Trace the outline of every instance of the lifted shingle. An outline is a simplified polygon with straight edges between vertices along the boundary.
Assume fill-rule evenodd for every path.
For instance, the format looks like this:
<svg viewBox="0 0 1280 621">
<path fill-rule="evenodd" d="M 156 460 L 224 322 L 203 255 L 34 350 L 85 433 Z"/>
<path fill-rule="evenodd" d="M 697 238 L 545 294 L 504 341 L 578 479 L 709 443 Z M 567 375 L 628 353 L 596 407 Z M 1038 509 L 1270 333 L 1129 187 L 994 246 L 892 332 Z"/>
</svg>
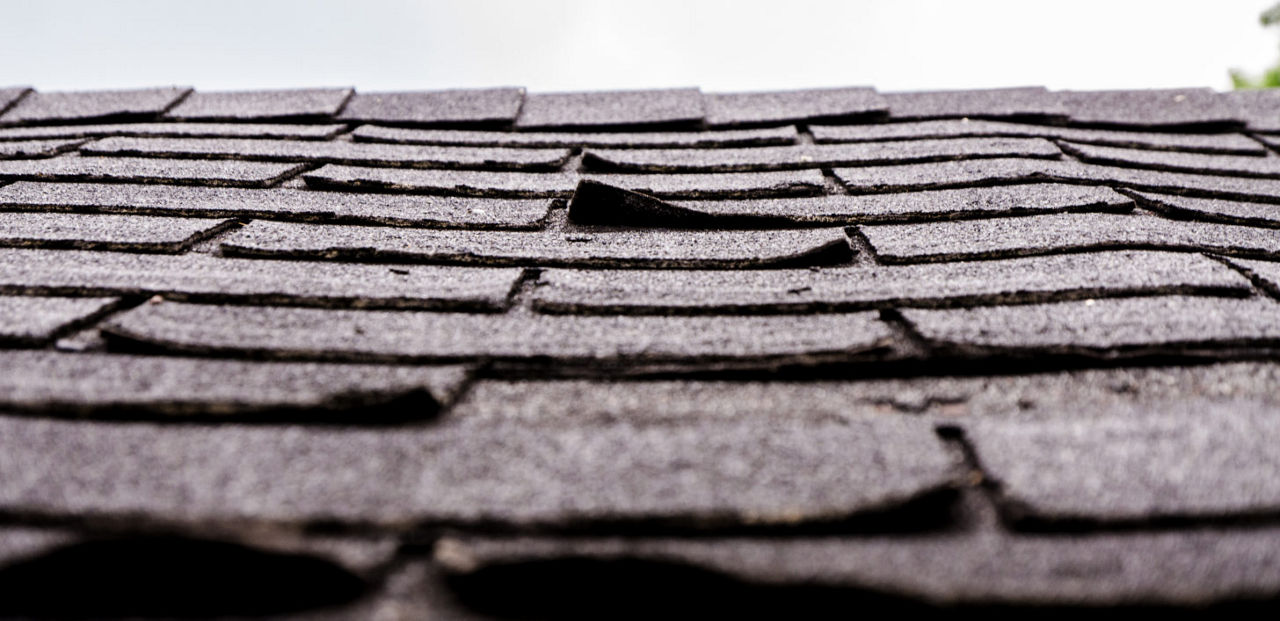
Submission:
<svg viewBox="0 0 1280 621">
<path fill-rule="evenodd" d="M 0 212 L 0 246 L 43 248 L 64 248 L 172 253 L 180 252 L 196 241 L 227 229 L 235 224 L 235 220 L 223 219 L 172 218 L 137 216 L 32 212 Z"/>
<path fill-rule="evenodd" d="M 491 88 L 487 89 L 465 89 L 434 91 L 358 93 L 351 97 L 339 115 L 337 120 L 413 125 L 509 124 L 515 120 L 524 97 L 524 88 Z"/>
<path fill-rule="evenodd" d="M 48 138 L 93 138 L 111 136 L 162 137 L 180 137 L 277 138 L 322 140 L 332 138 L 345 129 L 345 125 L 272 124 L 250 123 L 172 123 L 139 123 L 39 126 L 25 126 L 0 128 L 0 141 Z"/>
<path fill-rule="evenodd" d="M 408 226 L 511 229 L 539 229 L 551 208 L 551 200 L 519 200 L 366 194 L 279 189 L 184 187 L 154 185 L 20 182 L 0 187 L 0 209 L 28 210 L 32 209 L 164 215 L 231 216 L 287 220 Z"/>
<path fill-rule="evenodd" d="M 545 265 L 550 266 L 684 268 L 707 267 L 754 267 L 821 264 L 850 259 L 853 252 L 842 229 L 711 232 L 657 231 L 642 230 L 570 232 L 441 231 L 416 229 L 296 224 L 255 221 L 236 231 L 222 243 L 223 253 L 234 256 L 278 257 L 498 265 Z"/>
<path fill-rule="evenodd" d="M 822 194 L 825 189 L 825 180 L 820 170 L 806 170 L 739 173 L 685 174 L 585 174 L 583 178 L 634 191 L 666 198 L 698 199 L 703 198 L 741 198 L 787 196 L 804 196 Z"/>
<path fill-rule="evenodd" d="M 306 169 L 306 164 L 233 161 L 204 161 L 184 159 L 178 160 L 147 158 L 111 158 L 63 156 L 50 159 L 0 161 L 0 180 L 85 181 L 210 185 L 248 187 L 266 187 Z"/>
<path fill-rule="evenodd" d="M 1071 122 L 1084 125 L 1165 128 L 1237 127 L 1242 125 L 1241 112 L 1236 103 L 1207 88 L 1180 89 L 1120 90 L 1102 91 L 1063 91 L 1056 94 L 1067 108 Z"/>
<path fill-rule="evenodd" d="M 851 166 L 1002 157 L 1057 158 L 1061 156 L 1059 148 L 1051 142 L 1040 138 L 960 138 L 956 139 L 768 147 L 739 149 L 677 150 L 587 150 L 582 163 L 589 169 L 660 172 L 718 172 L 817 168 L 835 166 Z"/>
<path fill-rule="evenodd" d="M 192 91 L 188 86 L 129 90 L 62 92 L 31 92 L 0 117 L 0 124 L 13 124 L 107 120 L 148 119 L 158 116 Z"/>
<path fill-rule="evenodd" d="M 37 297 L 0 295 L 0 344 L 10 345 L 36 346 L 45 344 L 61 333 L 93 320 L 114 308 L 118 301 L 114 298 L 99 298 Z"/>
<path fill-rule="evenodd" d="M 509 147 L 596 147 L 699 148 L 780 145 L 795 144 L 798 134 L 793 126 L 757 129 L 687 132 L 520 132 L 410 129 L 365 125 L 354 130 L 352 137 L 357 141 L 409 144 Z"/>
<path fill-rule="evenodd" d="M 1086 162 L 1113 166 L 1219 175 L 1280 178 L 1280 157 L 1274 155 L 1262 157 L 1231 155 L 1196 154 L 1079 144 L 1061 142 L 1062 149 Z"/>
<path fill-rule="evenodd" d="M 366 308 L 441 308 L 479 310 L 502 310 L 522 271 L 516 269 L 498 269 L 428 266 L 395 267 L 287 261 L 260 261 L 215 257 L 204 254 L 169 256 L 81 251 L 10 249 L 0 251 L 0 291 L 47 294 L 164 296 L 169 299 L 220 302 Z"/>
<path fill-rule="evenodd" d="M 342 191 L 374 191 L 492 197 L 541 198 L 569 197 L 577 180 L 571 175 L 559 173 L 527 173 L 443 170 L 408 170 L 343 166 L 329 164 L 301 176 L 309 187 Z"/>
<path fill-rule="evenodd" d="M 33 158 L 51 156 L 73 149 L 81 144 L 83 140 L 30 140 L 8 142 L 0 141 L 0 159 Z"/>
<path fill-rule="evenodd" d="M 596 370 L 607 364 L 648 363 L 764 363 L 827 359 L 840 360 L 885 352 L 893 340 L 893 332 L 871 312 L 804 316 L 692 317 L 583 316 L 524 314 L 477 314 L 373 310 L 363 311 L 298 308 L 200 305 L 174 302 L 141 306 L 111 320 L 103 329 L 117 339 L 171 351 L 318 359 L 377 360 L 449 360 L 482 358 L 552 360 L 567 365 L 582 363 Z"/>
<path fill-rule="evenodd" d="M 1067 112 L 1059 98 L 1042 87 L 1015 87 L 1009 88 L 970 90 L 902 92 L 883 93 L 883 97 L 889 108 L 890 116 L 894 119 L 980 118 L 1014 118 L 1044 120 L 1058 120 L 1065 117 Z"/>
<path fill-rule="evenodd" d="M 1246 202 L 1209 198 L 1198 198 L 1168 194 L 1162 194 L 1131 191 L 1144 207 L 1167 212 L 1173 217 L 1219 221 L 1257 226 L 1280 227 L 1280 207 L 1273 203 Z"/>
<path fill-rule="evenodd" d="M 334 421 L 335 417 L 346 417 L 352 423 L 377 422 L 379 418 L 430 418 L 451 402 L 467 379 L 468 369 L 463 366 L 398 366 L 244 361 L 83 353 L 71 354 L 43 351 L 0 352 L 0 366 L 10 370 L 0 378 L 0 408 L 13 412 L 101 418 L 205 417 L 273 420 L 285 415 L 312 422 Z"/>
<path fill-rule="evenodd" d="M 527 94 L 514 125 L 519 128 L 627 127 L 632 126 L 689 126 L 701 124 L 704 117 L 702 95 L 697 88 L 659 90 L 607 91 Z"/>
<path fill-rule="evenodd" d="M 1143 215 L 1101 214 L 1053 214 L 1038 216 L 909 224 L 868 225 L 860 228 L 881 260 L 894 263 L 959 260 L 1051 254 L 1112 249 L 1153 249 L 1187 251 L 1209 251 L 1242 256 L 1280 256 L 1280 237 L 1274 230 L 1207 222 L 1177 221 Z"/>
<path fill-rule="evenodd" d="M 887 109 L 886 101 L 870 87 L 853 87 L 762 92 L 708 93 L 704 95 L 707 125 L 714 126 L 769 124 L 808 121 L 858 120 L 885 116 Z"/>
<path fill-rule="evenodd" d="M 165 117 L 186 120 L 295 120 L 322 119 L 336 115 L 354 91 L 350 88 L 330 88 L 256 91 L 194 92 L 167 113 Z"/>
<path fill-rule="evenodd" d="M 347 142 L 249 139 L 201 139 L 108 137 L 83 146 L 80 152 L 90 155 L 281 161 L 417 168 L 526 169 L 537 170 L 558 170 L 568 159 L 571 153 L 566 149 L 523 149 L 397 145 Z"/>
<path fill-rule="evenodd" d="M 730 313 L 819 312 L 900 306 L 951 306 L 1178 293 L 1201 293 L 1244 296 L 1252 293 L 1249 282 L 1218 262 L 1196 254 L 1147 252 L 1106 252 L 961 263 L 758 271 L 690 271 L 548 270 L 542 274 L 533 299 L 534 307 L 548 313 Z"/>
</svg>

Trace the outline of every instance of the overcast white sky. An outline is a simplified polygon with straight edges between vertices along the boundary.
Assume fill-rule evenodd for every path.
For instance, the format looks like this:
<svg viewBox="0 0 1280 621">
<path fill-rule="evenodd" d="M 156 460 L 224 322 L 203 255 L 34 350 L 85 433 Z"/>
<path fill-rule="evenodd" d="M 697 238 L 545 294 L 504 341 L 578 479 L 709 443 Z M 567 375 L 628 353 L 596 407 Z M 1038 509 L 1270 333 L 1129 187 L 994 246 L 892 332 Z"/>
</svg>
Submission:
<svg viewBox="0 0 1280 621">
<path fill-rule="evenodd" d="M 882 90 L 983 87 L 1041 84 L 1054 88 L 1228 87 L 1227 70 L 1234 66 L 1257 72 L 1280 56 L 1280 33 L 1260 28 L 1256 16 L 1275 0 L 1073 0 L 1064 3 L 1027 0 L 869 0 L 859 1 L 765 0 L 359 0 L 219 0 L 208 2 L 157 0 L 0 0 L 0 84 L 30 84 L 46 90 L 181 84 L 206 89 L 351 85 L 367 90 L 519 85 L 538 91 L 697 85 L 707 90 L 739 90 L 872 84 Z"/>
</svg>

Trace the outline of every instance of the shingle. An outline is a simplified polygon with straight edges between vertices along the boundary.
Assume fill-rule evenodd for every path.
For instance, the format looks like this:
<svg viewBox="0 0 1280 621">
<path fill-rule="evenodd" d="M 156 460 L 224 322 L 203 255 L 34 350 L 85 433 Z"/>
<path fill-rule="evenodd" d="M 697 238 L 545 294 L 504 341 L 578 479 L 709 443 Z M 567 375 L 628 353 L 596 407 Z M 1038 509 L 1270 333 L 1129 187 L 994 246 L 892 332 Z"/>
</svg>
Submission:
<svg viewBox="0 0 1280 621">
<path fill-rule="evenodd" d="M 140 123 L 40 126 L 25 126 L 0 128 L 0 141 L 51 138 L 93 138 L 109 136 L 166 137 L 224 137 L 309 139 L 322 140 L 332 138 L 345 129 L 345 125 L 337 124 L 320 125 L 300 124 L 224 123 L 172 123 Z"/>
<path fill-rule="evenodd" d="M 565 164 L 571 153 L 566 149 L 523 149 L 397 145 L 345 142 L 248 139 L 209 139 L 109 137 L 84 145 L 80 151 L 87 155 L 283 161 L 418 168 L 451 168 L 556 170 Z"/>
<path fill-rule="evenodd" d="M 199 301 L 363 308 L 460 308 L 474 310 L 501 310 L 521 274 L 520 270 L 429 266 L 395 267 L 287 261 L 260 261 L 215 257 L 203 254 L 170 256 L 86 251 L 10 249 L 0 251 L 0 291 L 47 294 L 164 296 L 168 299 Z"/>
<path fill-rule="evenodd" d="M 118 300 L 110 298 L 35 297 L 0 295 L 0 343 L 8 345 L 41 345 L 51 340 L 58 334 L 92 320 L 114 307 Z"/>
<path fill-rule="evenodd" d="M 892 342 L 892 333 L 874 312 L 804 316 L 702 317 L 562 316 L 527 314 L 498 315 L 404 311 L 360 311 L 273 307 L 221 306 L 168 302 L 143 306 L 111 319 L 104 329 L 116 337 L 173 351 L 246 354 L 293 358 L 396 360 L 425 360 L 471 358 L 554 359 L 563 364 L 588 363 L 594 368 L 615 363 L 684 362 L 688 363 L 780 361 L 829 357 L 841 359 L 880 352 Z"/>
<path fill-rule="evenodd" d="M 66 248 L 176 253 L 180 252 L 195 242 L 229 228 L 235 224 L 234 220 L 111 215 L 28 212 L 0 212 L 0 246 L 47 248 Z"/>
<path fill-rule="evenodd" d="M 956 477 L 955 465 L 925 421 L 883 418 L 822 425 L 755 425 L 728 423 L 668 429 L 605 424 L 558 431 L 500 424 L 487 429 L 407 428 L 384 430 L 92 423 L 3 418 L 0 426 L 0 507 L 6 514 L 73 516 L 81 520 L 128 517 L 135 523 L 352 523 L 402 529 L 429 524 L 472 524 L 505 527 L 546 526 L 567 528 L 624 523 L 653 528 L 705 529 L 723 525 L 786 528 L 799 523 L 835 521 L 898 508 L 914 500 L 944 492 Z"/>
<path fill-rule="evenodd" d="M 602 607 L 622 601 L 659 619 L 702 610 L 708 615 L 829 618 L 833 612 L 865 609 L 943 617 L 973 613 L 998 617 L 1108 615 L 1128 616 L 1138 612 L 1132 606 L 1188 606 L 1160 613 L 1177 618 L 1182 612 L 1215 614 L 1204 607 L 1217 603 L 1261 603 L 1254 610 L 1266 615 L 1280 585 L 1280 531 L 1271 527 L 1224 530 L 1033 535 L 973 534 L 894 537 L 839 536 L 679 538 L 527 537 L 514 538 L 448 537 L 436 544 L 436 559 L 452 576 L 451 584 L 470 593 L 512 593 L 500 602 L 479 597 L 495 609 L 505 605 L 524 614 L 561 618 L 588 616 Z M 683 593 L 683 597 L 655 598 L 653 593 Z M 978 609 L 922 607 L 977 605 Z M 516 593 L 537 593 L 537 597 L 517 598 Z"/>
<path fill-rule="evenodd" d="M 1038 125 L 971 119 L 961 119 L 895 123 L 832 126 L 814 125 L 809 128 L 817 144 L 833 143 L 977 137 L 1040 137 L 1069 140 L 1078 143 L 1159 150 L 1246 155 L 1266 155 L 1266 149 L 1244 134 L 1232 133 L 1219 134 L 1171 133 L 1077 128 L 1047 125 Z"/>
<path fill-rule="evenodd" d="M 1077 301 L 970 309 L 903 309 L 903 316 L 930 342 L 958 347 L 1003 350 L 1050 349 L 1071 352 L 1088 352 L 1165 347 L 1176 350 L 1193 345 L 1265 345 L 1280 342 L 1280 304 L 1266 298 L 1241 299 L 1179 296 L 1161 296 Z"/>
<path fill-rule="evenodd" d="M 228 255 L 270 257 L 301 257 L 349 260 L 381 260 L 498 265 L 558 265 L 565 266 L 683 268 L 696 267 L 758 267 L 791 264 L 812 264 L 828 260 L 852 258 L 852 251 L 842 229 L 711 232 L 626 230 L 576 233 L 552 230 L 543 232 L 463 231 L 297 224 L 254 221 L 225 239 L 221 248 Z"/>
<path fill-rule="evenodd" d="M 1273 262 L 1232 258 L 1228 262 L 1246 271 L 1261 287 L 1269 292 L 1274 296 L 1280 295 L 1280 263 Z"/>
<path fill-rule="evenodd" d="M 407 170 L 326 165 L 319 169 L 302 175 L 307 185 L 313 188 L 346 191 L 377 191 L 468 196 L 536 198 L 568 197 L 572 192 L 576 181 L 572 175 L 557 173 L 522 173 L 479 171 L 435 170 Z"/>
<path fill-rule="evenodd" d="M 1071 121 L 1078 124 L 1116 126 L 1188 128 L 1215 126 L 1238 126 L 1242 124 L 1240 109 L 1234 102 L 1207 88 L 1120 90 L 1104 91 L 1063 91 L 1056 94 L 1066 107 Z"/>
<path fill-rule="evenodd" d="M 835 166 L 851 166 L 1002 157 L 1059 158 L 1062 152 L 1051 142 L 1038 138 L 960 138 L 954 139 L 766 147 L 735 149 L 607 150 L 593 149 L 585 152 L 583 163 L 588 169 L 659 172 L 719 172 L 816 168 Z"/>
<path fill-rule="evenodd" d="M 524 88 L 465 89 L 434 91 L 357 93 L 351 98 L 338 116 L 338 120 L 414 125 L 503 124 L 509 124 L 515 120 L 524 98 Z"/>
<path fill-rule="evenodd" d="M 1061 142 L 1062 149 L 1086 162 L 1115 166 L 1204 174 L 1280 178 L 1280 157 L 1272 155 L 1263 157 L 1251 156 L 1183 153 L 1080 144 Z"/>
<path fill-rule="evenodd" d="M 231 216 L 286 220 L 372 224 L 399 226 L 441 226 L 465 228 L 527 229 L 541 228 L 551 206 L 551 200 L 520 200 L 364 194 L 284 189 L 189 187 L 155 185 L 21 182 L 0 187 L 0 208 L 27 210 L 33 209 L 162 215 Z"/>
<path fill-rule="evenodd" d="M 1061 180 L 1118 185 L 1137 189 L 1188 195 L 1244 200 L 1257 200 L 1273 202 L 1280 202 L 1280 181 L 1268 178 L 1223 176 L 1214 174 L 1198 174 L 1170 172 L 1089 164 L 1078 164 L 1074 166 L 1061 166 L 1053 171 L 1053 176 Z"/>
<path fill-rule="evenodd" d="M 1280 94 L 1272 89 L 1246 89 L 1225 92 L 1218 95 L 1234 104 L 1239 111 L 1239 117 L 1246 122 L 1249 129 L 1261 132 L 1280 132 Z"/>
<path fill-rule="evenodd" d="M 1205 293 L 1247 295 L 1252 291 L 1246 280 L 1216 261 L 1195 254 L 1121 251 L 979 262 L 758 271 L 692 271 L 548 270 L 542 274 L 533 299 L 534 307 L 545 312 L 666 314 L 670 313 L 819 312 L 893 306 L 943 306 L 1055 300 L 1166 293 Z"/>
<path fill-rule="evenodd" d="M 1056 120 L 1066 116 L 1067 110 L 1058 97 L 1042 87 L 1015 87 L 1005 88 L 973 90 L 900 92 L 883 93 L 883 97 L 889 108 L 889 114 L 894 119 L 981 118 L 1022 118 L 1042 120 Z"/>
<path fill-rule="evenodd" d="M 1280 226 L 1280 207 L 1273 203 L 1246 202 L 1211 198 L 1201 198 L 1164 194 L 1130 191 L 1145 207 L 1169 213 L 1172 217 L 1220 221 L 1257 226 Z"/>
<path fill-rule="evenodd" d="M 743 173 L 682 174 L 591 174 L 583 177 L 610 185 L 665 198 L 742 198 L 784 196 L 800 196 L 820 194 L 825 191 L 825 179 L 820 171 L 811 169 L 794 171 L 774 171 Z"/>
<path fill-rule="evenodd" d="M 72 149 L 80 145 L 84 141 L 78 140 L 29 140 L 24 141 L 0 142 L 0 159 L 45 157 L 55 155 Z"/>
<path fill-rule="evenodd" d="M 514 126 L 521 128 L 627 127 L 632 126 L 683 126 L 700 124 L 704 116 L 702 94 L 697 88 L 679 89 L 550 93 L 531 93 L 526 95 Z"/>
<path fill-rule="evenodd" d="M 884 166 L 872 166 L 833 169 L 833 173 L 849 191 L 856 193 L 904 191 L 1051 181 L 1065 167 L 1079 166 L 1076 162 L 1041 159 L 1009 158 L 996 158 Z"/>
<path fill-rule="evenodd" d="M 1280 464 L 1280 438 L 1271 409 L 1231 406 L 1184 408 L 1180 415 L 1167 413 L 1130 413 L 1092 420 L 970 421 L 963 426 L 982 466 L 1000 484 L 1002 504 L 1015 519 L 1153 522 L 1165 518 L 1217 517 L 1273 514 L 1280 510 L 1280 482 L 1272 475 Z"/>
<path fill-rule="evenodd" d="M 209 161 L 142 158 L 111 158 L 63 156 L 50 159 L 0 161 L 0 179 L 21 179 L 55 181 L 91 181 L 209 185 L 251 187 L 265 187 L 305 170 L 307 164 L 230 161 Z"/>
<path fill-rule="evenodd" d="M 687 132 L 523 132 L 410 129 L 365 125 L 352 132 L 353 139 L 359 141 L 407 144 L 513 147 L 600 147 L 695 148 L 761 146 L 795 144 L 798 134 L 793 125 L 774 128 Z"/>
<path fill-rule="evenodd" d="M 1128 249 L 1156 249 L 1186 251 L 1210 251 L 1243 256 L 1274 256 L 1280 253 L 1280 238 L 1274 230 L 1207 222 L 1176 221 L 1152 216 L 1116 214 L 1053 214 L 1024 217 L 909 224 L 866 225 L 859 228 L 881 260 L 892 263 L 973 259 L 1050 254 L 1123 248 Z"/>
<path fill-rule="evenodd" d="M 1280 149 L 1280 136 L 1261 134 L 1255 134 L 1256 138 L 1260 141 L 1273 149 Z M 1280 112 L 1276 112 L 1278 116 L 1280 116 Z"/>
<path fill-rule="evenodd" d="M 4 113 L 9 108 L 23 97 L 33 91 L 30 87 L 22 86 L 6 87 L 0 88 L 0 114 Z"/>
<path fill-rule="evenodd" d="M 0 117 L 0 124 L 25 123 L 70 122 L 115 119 L 143 119 L 157 117 L 187 95 L 192 89 L 185 87 L 169 87 L 129 90 L 62 92 L 31 92 Z"/>
<path fill-rule="evenodd" d="M 707 125 L 715 126 L 769 124 L 815 120 L 856 120 L 884 116 L 887 110 L 886 101 L 870 87 L 854 87 L 763 92 L 709 93 L 704 95 Z"/>
<path fill-rule="evenodd" d="M 322 89 L 303 89 L 258 91 L 194 92 L 167 113 L 165 117 L 186 120 L 302 120 L 332 117 L 338 113 L 354 91 L 349 88 L 326 88 Z"/>
<path fill-rule="evenodd" d="M 0 407 L 9 412 L 98 418 L 207 417 L 276 420 L 286 415 L 302 421 L 330 422 L 341 416 L 354 423 L 377 422 L 393 415 L 403 418 L 429 418 L 451 402 L 469 376 L 465 366 L 400 366 L 246 361 L 83 353 L 70 354 L 45 351 L 0 351 L 0 365 L 8 370 L 0 379 Z"/>
</svg>

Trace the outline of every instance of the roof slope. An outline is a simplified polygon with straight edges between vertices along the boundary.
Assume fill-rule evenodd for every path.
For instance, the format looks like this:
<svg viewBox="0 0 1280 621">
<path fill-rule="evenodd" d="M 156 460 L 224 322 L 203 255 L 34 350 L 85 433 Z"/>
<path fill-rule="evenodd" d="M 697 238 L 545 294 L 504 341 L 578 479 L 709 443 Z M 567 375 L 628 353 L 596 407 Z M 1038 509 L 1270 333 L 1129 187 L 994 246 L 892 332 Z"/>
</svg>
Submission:
<svg viewBox="0 0 1280 621">
<path fill-rule="evenodd" d="M 0 617 L 597 618 L 706 615 L 842 616 L 869 604 L 927 612 L 1229 607 L 1274 612 L 1280 592 L 1280 133 L 1280 93 L 1219 94 L 1205 89 L 1058 93 L 1039 88 L 885 94 L 864 87 L 769 93 L 704 93 L 697 89 L 527 94 L 519 88 L 364 94 L 343 88 L 216 93 L 177 88 L 49 94 L 15 86 L 0 94 Z"/>
</svg>

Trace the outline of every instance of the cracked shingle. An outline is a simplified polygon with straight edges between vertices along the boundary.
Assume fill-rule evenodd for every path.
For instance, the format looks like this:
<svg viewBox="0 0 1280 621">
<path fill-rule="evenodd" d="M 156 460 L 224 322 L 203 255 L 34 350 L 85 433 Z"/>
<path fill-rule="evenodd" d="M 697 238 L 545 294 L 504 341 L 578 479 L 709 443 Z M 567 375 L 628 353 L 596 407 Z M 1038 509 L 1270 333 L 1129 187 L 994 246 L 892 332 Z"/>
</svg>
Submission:
<svg viewBox="0 0 1280 621">
<path fill-rule="evenodd" d="M 795 144 L 798 134 L 793 126 L 757 129 L 686 132 L 517 132 L 413 129 L 364 125 L 352 132 L 353 139 L 359 141 L 407 144 L 509 147 L 525 147 L 697 148 L 759 146 Z M 0 129 L 0 138 L 5 134 Z"/>
<path fill-rule="evenodd" d="M 1120 90 L 1102 91 L 1063 91 L 1055 94 L 1064 104 L 1073 123 L 1103 126 L 1123 126 L 1153 128 L 1180 128 L 1229 127 L 1241 125 L 1239 105 L 1208 88 L 1188 88 L 1182 89 Z"/>
<path fill-rule="evenodd" d="M 235 224 L 235 220 L 112 215 L 29 212 L 0 212 L 0 246 L 47 248 L 65 248 L 173 253 L 180 252 L 196 241 L 227 229 Z"/>
<path fill-rule="evenodd" d="M 874 89 L 867 87 L 853 87 L 779 91 L 724 93 L 708 93 L 703 95 L 706 109 L 706 123 L 711 126 L 770 124 L 809 121 L 858 120 L 885 116 L 887 108 L 886 102 Z"/>
<path fill-rule="evenodd" d="M 354 91 L 349 88 L 324 88 L 320 89 L 309 89 L 211 92 L 195 91 L 167 113 L 165 117 L 184 120 L 232 120 L 236 121 L 273 120 L 298 120 L 325 119 L 337 114 Z"/>
<path fill-rule="evenodd" d="M 893 119 L 929 119 L 967 117 L 976 118 L 1010 118 L 1044 120 L 1059 120 L 1066 116 L 1067 110 L 1056 95 L 1041 87 L 1015 87 L 1008 88 L 969 90 L 898 92 L 882 93 L 890 114 Z"/>
<path fill-rule="evenodd" d="M 179 137 L 274 138 L 326 140 L 332 138 L 345 129 L 345 125 L 273 124 L 251 123 L 193 123 L 138 123 L 38 126 L 24 126 L 0 128 L 0 141 L 57 138 L 96 138 L 110 136 L 158 137 Z"/>
<path fill-rule="evenodd" d="M 444 90 L 440 91 L 356 93 L 350 99 L 336 120 L 412 125 L 507 124 L 515 120 L 524 98 L 524 88 L 505 88 Z"/>
<path fill-rule="evenodd" d="M 76 122 L 115 119 L 144 119 L 157 117 L 189 93 L 192 89 L 184 87 L 170 87 L 129 90 L 62 92 L 31 92 L 0 117 L 0 124 L 64 122 Z"/>
<path fill-rule="evenodd" d="M 119 300 L 112 298 L 39 297 L 0 295 L 0 342 L 11 346 L 16 345 L 36 346 L 45 344 L 62 332 L 90 321 L 114 307 Z"/>
<path fill-rule="evenodd" d="M 1274 155 L 1265 157 L 1209 154 L 1197 154 L 1080 144 L 1062 142 L 1062 149 L 1086 162 L 1121 167 L 1146 168 L 1155 170 L 1236 176 L 1280 178 L 1280 158 Z"/>
<path fill-rule="evenodd" d="M 697 88 L 680 89 L 546 93 L 531 93 L 526 95 L 515 125 L 519 128 L 573 128 L 643 126 L 680 126 L 700 124 L 704 118 L 702 95 Z"/>
<path fill-rule="evenodd" d="M 0 161 L 0 180 L 85 181 L 210 185 L 248 187 L 265 187 L 305 170 L 305 164 L 235 161 L 204 161 L 184 159 L 124 158 L 61 156 L 53 159 Z"/>
</svg>

